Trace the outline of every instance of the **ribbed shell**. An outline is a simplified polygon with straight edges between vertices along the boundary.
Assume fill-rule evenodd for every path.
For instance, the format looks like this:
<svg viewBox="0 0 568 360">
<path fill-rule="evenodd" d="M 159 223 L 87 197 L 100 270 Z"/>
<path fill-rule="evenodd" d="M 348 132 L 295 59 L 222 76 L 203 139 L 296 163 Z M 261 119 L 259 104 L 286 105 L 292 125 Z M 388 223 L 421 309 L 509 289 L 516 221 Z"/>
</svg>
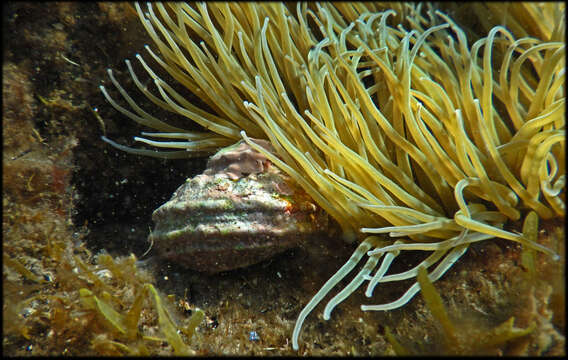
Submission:
<svg viewBox="0 0 568 360">
<path fill-rule="evenodd" d="M 244 143 L 239 143 L 229 151 L 223 150 L 212 157 L 205 172 L 190 179 L 176 190 L 171 199 L 153 212 L 153 219 L 156 225 L 150 236 L 159 255 L 198 271 L 213 273 L 247 266 L 259 262 L 285 250 L 298 245 L 303 240 L 326 230 L 328 225 L 327 214 L 313 202 L 311 198 L 268 160 Z M 258 173 L 245 174 L 235 170 L 251 159 L 262 162 Z M 210 171 L 218 165 L 220 159 L 227 164 L 222 168 L 231 172 L 220 170 Z M 246 154 L 242 156 L 235 156 L 235 151 Z M 233 159 L 227 163 L 227 157 Z"/>
</svg>

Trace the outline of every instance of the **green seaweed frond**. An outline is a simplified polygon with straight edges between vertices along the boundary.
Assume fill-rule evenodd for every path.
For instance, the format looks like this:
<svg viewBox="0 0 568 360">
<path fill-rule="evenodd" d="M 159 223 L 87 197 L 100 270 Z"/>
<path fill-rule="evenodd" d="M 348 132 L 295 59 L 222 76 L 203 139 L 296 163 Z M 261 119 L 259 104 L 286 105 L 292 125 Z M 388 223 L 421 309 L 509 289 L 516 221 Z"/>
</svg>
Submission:
<svg viewBox="0 0 568 360">
<path fill-rule="evenodd" d="M 411 355 L 411 352 L 399 342 L 393 334 L 388 326 L 386 326 L 385 329 L 385 337 L 390 344 L 393 348 L 395 352 L 396 355 L 401 356 L 406 356 Z"/>
<path fill-rule="evenodd" d="M 203 311 L 199 310 L 195 311 L 190 320 L 188 325 L 184 327 L 178 327 L 172 318 L 166 307 L 163 303 L 161 297 L 153 285 L 146 283 L 130 308 L 125 314 L 115 310 L 111 302 L 111 295 L 104 291 L 97 297 L 93 292 L 85 288 L 79 289 L 80 297 L 84 307 L 87 309 L 95 311 L 99 317 L 111 332 L 124 336 L 131 341 L 137 338 L 152 341 L 166 341 L 173 347 L 175 355 L 195 355 L 195 352 L 186 345 L 179 333 L 180 331 L 189 338 L 193 335 L 196 328 L 204 317 Z M 152 297 L 158 316 L 158 320 L 159 328 L 165 337 L 165 339 L 156 338 L 142 334 L 138 328 L 138 321 L 142 311 L 144 300 Z M 119 349 L 126 351 L 127 354 L 134 355 L 139 353 L 135 349 L 116 341 L 107 340 L 108 344 L 112 345 Z M 100 344 L 103 340 L 97 339 L 96 343 Z"/>
<path fill-rule="evenodd" d="M 533 211 L 527 215 L 523 224 L 523 234 L 528 240 L 536 243 L 538 236 L 538 221 L 539 219 L 537 213 Z M 527 269 L 528 273 L 528 278 L 534 280 L 536 277 L 536 267 L 535 262 L 536 254 L 536 250 L 525 245 L 524 244 L 521 256 L 521 262 L 523 266 Z"/>
<path fill-rule="evenodd" d="M 139 293 L 127 312 L 116 310 L 114 305 L 118 300 L 105 291 L 99 291 L 97 296 L 93 291 L 83 288 L 78 291 L 84 308 L 95 312 L 100 320 L 106 325 L 107 329 L 119 339 L 123 338 L 129 342 L 139 339 L 150 341 L 166 341 L 172 346 L 175 355 L 195 355 L 194 351 L 185 344 L 180 334 L 185 334 L 189 339 L 194 333 L 196 328 L 204 317 L 203 311 L 197 309 L 193 314 L 187 326 L 181 327 L 175 323 L 162 300 L 161 296 L 152 284 L 146 283 L 138 288 Z M 154 308 L 158 315 L 158 327 L 166 339 L 144 335 L 138 328 L 138 324 L 146 299 L 153 299 Z M 138 350 L 143 349 L 137 347 L 133 348 L 115 340 L 97 338 L 94 345 L 100 345 L 104 342 L 131 355 L 141 355 Z M 120 271 L 111 257 L 105 257 L 103 262 L 109 264 L 113 271 Z"/>
<path fill-rule="evenodd" d="M 471 331 L 471 329 L 465 329 L 465 325 L 456 324 L 452 321 L 444 304 L 441 296 L 434 286 L 428 275 L 427 270 L 421 266 L 418 270 L 417 278 L 426 306 L 432 314 L 435 321 L 440 324 L 445 345 L 444 350 L 444 354 L 484 354 L 489 353 L 494 349 L 512 340 L 517 339 L 530 334 L 536 329 L 536 324 L 534 321 L 525 329 L 514 327 L 515 317 L 511 317 L 504 322 L 493 328 L 486 330 Z M 392 333 L 388 327 L 385 328 L 385 336 L 388 342 L 393 346 L 394 350 L 397 355 L 409 355 L 411 352 L 408 347 L 400 343 Z"/>
<path fill-rule="evenodd" d="M 456 329 L 449 317 L 440 295 L 428 277 L 427 270 L 421 266 L 418 271 L 417 280 L 420 285 L 421 293 L 427 306 L 435 319 L 439 322 L 443 329 L 446 340 L 448 345 L 458 343 L 456 336 Z"/>
</svg>

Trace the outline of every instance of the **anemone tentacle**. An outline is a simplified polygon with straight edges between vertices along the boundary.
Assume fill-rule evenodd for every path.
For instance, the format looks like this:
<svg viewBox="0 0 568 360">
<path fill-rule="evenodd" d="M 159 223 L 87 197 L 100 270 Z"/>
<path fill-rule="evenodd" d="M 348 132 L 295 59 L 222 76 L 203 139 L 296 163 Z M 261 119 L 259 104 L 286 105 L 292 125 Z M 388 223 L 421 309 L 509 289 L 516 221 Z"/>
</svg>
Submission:
<svg viewBox="0 0 568 360">
<path fill-rule="evenodd" d="M 152 156 L 177 157 L 212 151 L 242 138 L 289 175 L 342 226 L 345 239 L 362 241 L 351 257 L 300 312 L 292 337 L 293 349 L 298 349 L 299 332 L 308 313 L 366 256 L 366 263 L 349 285 L 327 303 L 323 317 L 328 319 L 333 308 L 368 280 L 366 295 L 370 297 L 378 284 L 415 278 L 419 267 L 433 268 L 428 275 L 431 281 L 438 279 L 467 251 L 469 244 L 497 237 L 517 242 L 549 254 L 555 253 L 526 236 L 506 230 L 506 221 L 522 219 L 532 210 L 544 219 L 565 215 L 565 53 L 563 9 L 511 4 L 513 18 L 528 6 L 530 17 L 542 16 L 553 21 L 531 30 L 536 35 L 530 38 L 516 17 L 510 20 L 510 26 L 486 26 L 486 34 L 473 41 L 447 14 L 420 6 L 396 4 L 396 12 L 388 4 L 298 3 L 294 6 L 281 3 L 148 4 L 145 13 L 137 3 L 136 11 L 159 52 L 146 47 L 154 61 L 207 106 L 201 107 L 190 102 L 158 76 L 140 55 L 136 56 L 155 86 L 151 92 L 135 75 L 131 62 L 126 65 L 138 89 L 158 106 L 200 124 L 205 130 L 192 133 L 164 123 L 136 105 L 109 70 L 109 77 L 133 112 L 118 104 L 102 86 L 103 94 L 115 109 L 131 119 L 158 131 L 135 139 L 153 147 L 188 150 L 165 152 L 128 148 L 103 137 L 109 144 L 129 152 Z M 432 252 L 415 268 L 398 274 L 388 274 L 389 265 L 406 250 Z M 386 310 L 403 306 L 420 290 L 417 282 L 400 299 L 384 305 L 362 305 L 363 310 Z M 278 157 L 252 142 L 248 136 L 270 140 Z M 475 8 L 480 13 L 498 5 Z M 388 232 L 393 239 L 374 235 Z"/>
</svg>

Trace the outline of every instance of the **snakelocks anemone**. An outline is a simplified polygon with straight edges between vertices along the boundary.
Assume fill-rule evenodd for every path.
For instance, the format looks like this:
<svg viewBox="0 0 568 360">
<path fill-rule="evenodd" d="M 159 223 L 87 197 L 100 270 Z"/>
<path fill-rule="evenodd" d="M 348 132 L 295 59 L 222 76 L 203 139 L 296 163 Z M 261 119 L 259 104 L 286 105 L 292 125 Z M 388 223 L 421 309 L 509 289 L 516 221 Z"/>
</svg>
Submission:
<svg viewBox="0 0 568 360">
<path fill-rule="evenodd" d="M 191 102 L 158 76 L 140 54 L 135 56 L 154 83 L 147 88 L 126 59 L 127 68 L 138 89 L 155 105 L 202 125 L 203 131 L 189 131 L 164 123 L 138 106 L 108 71 L 111 80 L 128 104 L 130 110 L 113 100 L 103 86 L 101 90 L 113 107 L 136 122 L 156 130 L 134 140 L 156 147 L 177 150 L 159 151 L 126 147 L 104 137 L 109 144 L 131 153 L 168 158 L 182 158 L 212 152 L 243 139 L 292 178 L 341 226 L 345 240 L 361 242 L 349 260 L 330 278 L 299 315 L 292 337 L 294 349 L 298 349 L 299 332 L 308 314 L 364 257 L 367 261 L 351 282 L 327 303 L 323 317 L 328 320 L 333 309 L 365 282 L 367 297 L 371 297 L 377 284 L 415 278 L 420 267 L 426 267 L 431 281 L 439 279 L 467 250 L 471 243 L 494 238 L 507 239 L 556 257 L 556 253 L 519 233 L 505 230 L 507 221 L 521 220 L 533 211 L 543 220 L 565 215 L 565 22 L 563 4 L 548 12 L 533 4 L 530 11 L 546 15 L 538 38 L 518 31 L 520 21 L 511 13 L 511 28 L 496 25 L 472 44 L 463 29 L 442 12 L 411 5 L 324 3 L 299 4 L 230 2 L 226 3 L 153 3 L 143 7 L 136 4 L 137 13 L 155 45 L 146 47 L 149 56 L 177 81 L 200 100 L 201 106 Z M 386 274 L 392 261 L 407 250 L 430 252 L 419 265 L 403 273 Z M 420 289 L 415 282 L 400 299 L 383 305 L 361 305 L 362 310 L 388 310 L 404 306 Z M 256 144 L 251 137 L 270 141 L 275 154 Z"/>
</svg>

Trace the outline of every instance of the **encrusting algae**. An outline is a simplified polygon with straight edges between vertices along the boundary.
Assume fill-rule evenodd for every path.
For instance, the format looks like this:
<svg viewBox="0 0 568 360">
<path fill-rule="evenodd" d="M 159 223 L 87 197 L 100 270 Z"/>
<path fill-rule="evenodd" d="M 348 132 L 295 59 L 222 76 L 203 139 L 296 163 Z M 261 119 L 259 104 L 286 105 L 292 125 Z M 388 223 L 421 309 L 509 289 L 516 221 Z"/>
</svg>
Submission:
<svg viewBox="0 0 568 360">
<path fill-rule="evenodd" d="M 526 234 L 505 229 L 506 223 L 524 219 L 530 212 L 544 220 L 565 216 L 565 18 L 562 4 L 522 5 L 550 17 L 551 22 L 536 21 L 537 38 L 521 31 L 518 8 L 511 4 L 511 26 L 492 26 L 474 43 L 448 15 L 414 4 L 398 6 L 398 11 L 385 9 L 386 4 L 307 3 L 236 3 L 152 3 L 146 7 L 136 4 L 136 10 L 157 51 L 146 45 L 149 55 L 177 82 L 199 99 L 202 105 L 195 105 L 158 76 L 138 53 L 136 57 L 153 81 L 153 87 L 144 85 L 127 59 L 128 70 L 138 89 L 155 105 L 200 124 L 204 131 L 190 131 L 162 122 L 138 106 L 108 70 L 109 76 L 132 110 L 119 105 L 101 85 L 102 92 L 113 107 L 136 122 L 157 130 L 134 140 L 156 147 L 178 150 L 158 151 L 126 147 L 103 137 L 109 144 L 131 153 L 166 158 L 184 158 L 209 153 L 242 139 L 295 180 L 341 227 L 346 241 L 361 241 L 351 258 L 335 273 L 300 313 L 292 337 L 293 348 L 298 350 L 300 329 L 309 312 L 366 256 L 366 263 L 348 285 L 327 303 L 323 317 L 328 320 L 334 308 L 367 281 L 366 297 L 371 297 L 377 284 L 416 278 L 425 268 L 429 282 L 439 279 L 466 252 L 471 243 L 499 237 L 557 258 L 557 254 Z M 386 273 L 394 259 L 410 249 L 431 253 L 413 269 L 394 274 Z M 382 305 L 361 305 L 363 311 L 396 309 L 406 304 L 421 288 L 418 280 L 398 300 Z M 250 137 L 269 140 L 277 156 L 257 145 Z"/>
<path fill-rule="evenodd" d="M 62 53 L 63 49 L 74 49 L 71 58 L 92 56 L 76 41 L 85 39 L 85 32 L 72 32 L 87 23 L 79 21 L 92 15 L 97 5 L 82 6 L 75 3 L 54 3 L 47 7 L 28 3 L 10 3 L 4 7 L 5 44 L 2 74 L 2 99 L 3 169 L 2 174 L 3 326 L 2 353 L 7 356 L 70 355 L 153 355 L 174 353 L 189 355 L 196 353 L 190 347 L 196 321 L 203 319 L 203 312 L 192 307 L 183 311 L 195 314 L 191 321 L 178 318 L 181 299 L 160 295 L 151 284 L 156 282 L 149 272 L 141 269 L 134 256 L 114 257 L 104 253 L 93 255 L 84 242 L 89 231 L 86 225 L 74 223 L 77 202 L 82 199 L 76 190 L 74 179 L 79 163 L 76 156 L 82 134 L 91 118 L 85 98 L 93 85 L 80 76 L 89 77 L 89 66 L 81 68 Z M 87 26 L 96 27 L 108 22 L 99 18 Z"/>
<path fill-rule="evenodd" d="M 513 316 L 498 326 L 489 330 L 479 329 L 475 332 L 470 331 L 461 331 L 467 327 L 459 323 L 455 323 L 450 319 L 441 297 L 430 280 L 424 267 L 418 268 L 417 280 L 421 288 L 421 293 L 429 310 L 442 329 L 443 339 L 444 354 L 483 354 L 488 349 L 513 339 L 521 338 L 531 333 L 537 327 L 533 321 L 526 329 L 520 329 L 514 326 L 515 319 Z M 412 353 L 406 348 L 395 338 L 387 327 L 385 333 L 386 338 L 392 346 L 397 355 L 409 355 Z"/>
</svg>

